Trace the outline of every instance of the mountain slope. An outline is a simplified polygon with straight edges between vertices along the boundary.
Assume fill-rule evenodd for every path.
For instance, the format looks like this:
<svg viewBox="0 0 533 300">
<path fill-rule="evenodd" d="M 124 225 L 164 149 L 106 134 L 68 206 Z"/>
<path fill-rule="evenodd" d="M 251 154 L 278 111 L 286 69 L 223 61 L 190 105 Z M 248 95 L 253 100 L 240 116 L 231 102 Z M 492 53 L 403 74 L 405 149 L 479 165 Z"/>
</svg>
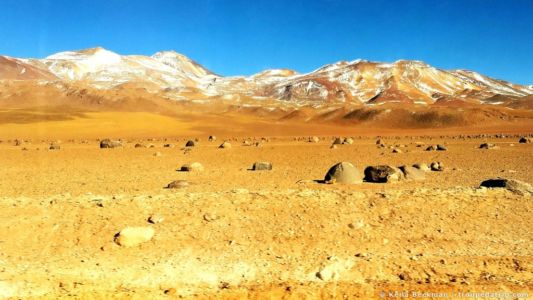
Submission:
<svg viewBox="0 0 533 300">
<path fill-rule="evenodd" d="M 185 56 L 173 51 L 162 51 L 151 56 L 133 55 L 123 56 L 108 50 L 98 47 L 84 50 L 60 52 L 42 59 L 20 59 L 0 57 L 0 80 L 36 80 L 57 81 L 82 88 L 86 86 L 100 90 L 130 90 L 141 89 L 163 99 L 189 101 L 204 103 L 214 100 L 222 100 L 233 104 L 262 105 L 267 100 L 277 101 L 277 105 L 310 105 L 315 107 L 333 105 L 362 105 L 373 106 L 388 103 L 400 103 L 406 105 L 443 105 L 480 104 L 520 106 L 521 100 L 533 94 L 533 87 L 518 85 L 484 76 L 475 72 L 463 70 L 444 71 L 418 61 L 398 61 L 394 63 L 383 63 L 358 60 L 349 62 L 343 61 L 327 65 L 305 74 L 286 69 L 267 70 L 250 76 L 221 77 L 215 74 Z"/>
</svg>

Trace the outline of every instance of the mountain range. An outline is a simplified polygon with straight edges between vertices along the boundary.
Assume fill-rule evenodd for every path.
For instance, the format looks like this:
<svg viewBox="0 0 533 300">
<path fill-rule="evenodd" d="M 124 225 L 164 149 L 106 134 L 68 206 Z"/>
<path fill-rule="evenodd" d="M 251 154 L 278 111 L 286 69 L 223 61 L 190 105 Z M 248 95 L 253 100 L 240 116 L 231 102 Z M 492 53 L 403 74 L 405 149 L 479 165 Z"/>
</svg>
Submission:
<svg viewBox="0 0 533 300">
<path fill-rule="evenodd" d="M 443 70 L 419 61 L 400 60 L 393 63 L 374 62 L 362 60 L 336 62 L 303 74 L 287 69 L 271 69 L 249 76 L 220 76 L 185 56 L 173 51 L 158 52 L 151 56 L 133 55 L 123 55 L 98 47 L 84 50 L 62 52 L 40 59 L 0 56 L 0 103 L 13 106 L 57 104 L 85 105 L 158 107 L 175 103 L 201 105 L 212 104 L 211 110 L 220 107 L 235 109 L 261 108 L 261 113 L 280 112 L 280 118 L 310 118 L 310 111 L 319 111 L 321 115 L 330 114 L 332 109 L 341 109 L 342 113 L 332 113 L 344 118 L 355 109 L 367 109 L 394 106 L 403 108 L 460 107 L 480 106 L 531 110 L 533 106 L 533 85 L 520 85 L 496 79 L 469 70 Z"/>
</svg>

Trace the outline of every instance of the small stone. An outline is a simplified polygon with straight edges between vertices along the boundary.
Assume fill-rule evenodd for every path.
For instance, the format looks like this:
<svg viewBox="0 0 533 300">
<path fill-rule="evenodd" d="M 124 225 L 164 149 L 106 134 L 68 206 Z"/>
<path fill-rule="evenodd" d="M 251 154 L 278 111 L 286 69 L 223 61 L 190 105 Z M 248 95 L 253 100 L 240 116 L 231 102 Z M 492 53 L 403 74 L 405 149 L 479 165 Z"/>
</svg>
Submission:
<svg viewBox="0 0 533 300">
<path fill-rule="evenodd" d="M 227 141 L 223 142 L 218 148 L 225 149 L 230 149 L 232 147 L 231 143 L 227 142 Z"/>
<path fill-rule="evenodd" d="M 208 222 L 211 222 L 219 219 L 221 217 L 219 217 L 215 214 L 210 213 L 206 213 L 203 215 L 203 219 Z"/>
<path fill-rule="evenodd" d="M 100 141 L 100 147 L 101 149 L 108 148 L 115 148 L 120 147 L 122 146 L 122 142 L 118 140 L 116 140 L 104 139 Z"/>
<path fill-rule="evenodd" d="M 155 224 L 160 223 L 164 221 L 164 216 L 157 214 L 150 216 L 147 221 L 150 223 Z"/>
<path fill-rule="evenodd" d="M 173 181 L 167 185 L 167 188 L 170 189 L 175 189 L 188 187 L 189 185 L 188 181 L 184 180 L 175 180 L 177 181 Z"/>
<path fill-rule="evenodd" d="M 255 162 L 252 167 L 252 170 L 256 171 L 265 170 L 272 170 L 272 163 L 268 162 Z"/>
<path fill-rule="evenodd" d="M 430 165 L 431 170 L 434 171 L 442 171 L 444 170 L 444 166 L 442 162 L 432 162 Z"/>
<path fill-rule="evenodd" d="M 148 241 L 152 239 L 155 233 L 154 229 L 151 227 L 126 227 L 118 233 L 115 237 L 115 243 L 121 246 L 126 247 L 132 247 Z"/>
<path fill-rule="evenodd" d="M 199 172 L 204 171 L 204 168 L 202 164 L 198 162 L 194 162 L 194 163 L 183 165 L 180 170 L 182 171 L 191 172 Z"/>
</svg>

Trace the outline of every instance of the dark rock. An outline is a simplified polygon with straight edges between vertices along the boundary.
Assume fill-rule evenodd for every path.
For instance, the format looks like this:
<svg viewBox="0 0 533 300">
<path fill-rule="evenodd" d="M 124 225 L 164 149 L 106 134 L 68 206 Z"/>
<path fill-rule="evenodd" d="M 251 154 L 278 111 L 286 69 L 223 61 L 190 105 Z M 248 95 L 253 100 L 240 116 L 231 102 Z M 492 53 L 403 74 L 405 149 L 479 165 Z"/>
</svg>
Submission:
<svg viewBox="0 0 533 300">
<path fill-rule="evenodd" d="M 401 170 L 397 168 L 385 165 L 381 165 L 377 166 L 371 166 L 367 167 L 364 171 L 364 175 L 365 175 L 364 179 L 369 182 L 383 183 L 390 182 L 398 181 L 403 179 L 403 174 Z"/>
</svg>

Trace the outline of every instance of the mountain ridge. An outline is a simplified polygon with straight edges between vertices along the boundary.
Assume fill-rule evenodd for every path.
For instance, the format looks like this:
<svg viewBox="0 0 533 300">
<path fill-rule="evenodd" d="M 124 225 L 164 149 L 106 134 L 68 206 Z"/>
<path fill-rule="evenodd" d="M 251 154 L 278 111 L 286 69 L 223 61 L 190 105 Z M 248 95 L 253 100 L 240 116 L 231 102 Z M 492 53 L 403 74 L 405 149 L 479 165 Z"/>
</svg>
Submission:
<svg viewBox="0 0 533 300">
<path fill-rule="evenodd" d="M 205 101 L 220 99 L 231 102 L 274 100 L 283 105 L 289 103 L 297 105 L 360 104 L 368 106 L 381 105 L 385 103 L 400 103 L 412 105 L 421 105 L 462 103 L 496 105 L 509 107 L 524 99 L 528 102 L 533 92 L 533 86 L 520 85 L 482 75 L 474 71 L 461 69 L 453 70 L 441 70 L 421 61 L 411 60 L 399 60 L 392 63 L 376 62 L 360 59 L 349 61 L 341 61 L 325 65 L 307 73 L 301 73 L 288 69 L 268 69 L 249 76 L 220 76 L 184 55 L 173 50 L 159 51 L 150 56 L 136 55 L 120 55 L 100 46 L 81 50 L 59 52 L 42 59 L 0 56 L 0 80 L 35 80 L 49 82 L 75 83 L 101 90 L 111 90 L 119 88 L 142 88 L 167 100 L 182 101 Z M 26 74 L 21 69 L 32 71 Z"/>
</svg>

